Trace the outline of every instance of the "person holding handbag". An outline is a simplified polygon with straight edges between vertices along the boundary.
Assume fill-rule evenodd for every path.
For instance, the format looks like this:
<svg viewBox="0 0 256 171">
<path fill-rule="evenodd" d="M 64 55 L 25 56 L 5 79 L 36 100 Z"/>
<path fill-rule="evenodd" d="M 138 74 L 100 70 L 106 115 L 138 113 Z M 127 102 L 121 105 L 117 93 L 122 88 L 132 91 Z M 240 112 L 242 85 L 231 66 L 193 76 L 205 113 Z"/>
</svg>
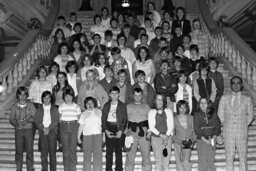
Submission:
<svg viewBox="0 0 256 171">
<path fill-rule="evenodd" d="M 184 100 L 180 100 L 177 104 L 177 114 L 174 118 L 174 136 L 173 134 L 174 151 L 177 169 L 179 171 L 191 171 L 192 167 L 192 163 L 190 163 L 191 151 L 193 147 L 196 138 L 195 137 L 193 120 L 193 116 L 188 114 L 190 113 L 189 108 L 188 102 Z"/>
</svg>

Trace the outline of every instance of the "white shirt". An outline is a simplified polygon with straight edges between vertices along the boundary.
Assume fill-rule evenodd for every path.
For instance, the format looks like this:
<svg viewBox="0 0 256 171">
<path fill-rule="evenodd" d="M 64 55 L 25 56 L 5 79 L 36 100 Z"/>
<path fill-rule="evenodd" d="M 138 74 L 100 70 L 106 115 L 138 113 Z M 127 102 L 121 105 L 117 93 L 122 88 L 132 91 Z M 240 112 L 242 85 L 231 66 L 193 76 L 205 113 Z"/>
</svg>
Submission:
<svg viewBox="0 0 256 171">
<path fill-rule="evenodd" d="M 76 96 L 78 95 L 77 84 L 76 79 L 77 75 L 75 72 L 72 76 L 69 74 L 67 74 L 67 79 L 69 84 L 73 89 L 75 93 L 75 97 Z"/>
<path fill-rule="evenodd" d="M 79 120 L 79 124 L 83 125 L 83 135 L 85 136 L 101 134 L 101 127 L 102 123 L 101 121 L 102 111 L 98 109 L 95 109 L 91 111 L 87 110 L 85 110 L 82 114 Z"/>
<path fill-rule="evenodd" d="M 46 105 L 46 107 L 43 103 L 44 114 L 43 119 L 43 126 L 46 128 L 48 128 L 51 123 L 51 116 L 50 111 L 51 105 Z"/>
<path fill-rule="evenodd" d="M 78 116 L 81 114 L 81 110 L 79 106 L 77 104 L 73 103 L 72 104 L 62 103 L 59 107 L 59 109 L 58 109 L 61 116 L 60 119 L 62 121 L 71 121 L 78 120 Z"/>
<path fill-rule="evenodd" d="M 94 68 L 98 69 L 97 70 L 99 74 L 99 80 L 101 80 L 105 77 L 104 68 L 106 66 L 99 66 Z"/>
<path fill-rule="evenodd" d="M 117 122 L 116 114 L 117 104 L 115 105 L 111 104 L 110 110 L 108 116 L 107 121 L 110 122 Z"/>
</svg>

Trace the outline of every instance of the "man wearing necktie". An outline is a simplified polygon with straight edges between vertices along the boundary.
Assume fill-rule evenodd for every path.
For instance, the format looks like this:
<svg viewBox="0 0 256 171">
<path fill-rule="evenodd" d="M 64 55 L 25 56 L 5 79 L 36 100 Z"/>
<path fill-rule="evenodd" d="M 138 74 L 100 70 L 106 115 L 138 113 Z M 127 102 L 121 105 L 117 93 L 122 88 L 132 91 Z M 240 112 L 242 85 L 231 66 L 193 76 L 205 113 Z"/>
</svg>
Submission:
<svg viewBox="0 0 256 171">
<path fill-rule="evenodd" d="M 234 76 L 230 81 L 232 93 L 230 94 L 223 95 L 220 101 L 218 112 L 218 115 L 223 125 L 223 134 L 225 141 L 226 163 L 226 171 L 234 171 L 234 163 L 235 151 L 237 147 L 240 165 L 240 171 L 247 171 L 247 157 L 248 129 L 248 125 L 252 122 L 254 114 L 253 113 L 253 108 L 252 101 L 250 97 L 241 93 L 243 86 L 243 82 L 242 78 L 238 76 Z"/>
</svg>

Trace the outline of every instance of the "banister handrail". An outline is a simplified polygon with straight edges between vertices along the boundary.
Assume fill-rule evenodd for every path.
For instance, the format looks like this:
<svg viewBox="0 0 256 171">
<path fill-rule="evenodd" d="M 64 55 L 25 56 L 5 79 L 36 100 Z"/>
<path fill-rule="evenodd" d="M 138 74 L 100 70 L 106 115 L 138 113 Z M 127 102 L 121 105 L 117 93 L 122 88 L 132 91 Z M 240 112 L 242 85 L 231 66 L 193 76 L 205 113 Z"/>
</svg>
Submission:
<svg viewBox="0 0 256 171">
<path fill-rule="evenodd" d="M 211 51 L 215 56 L 224 57 L 225 62 L 232 70 L 237 75 L 239 75 L 246 81 L 245 86 L 249 93 L 253 98 L 256 104 L 256 53 L 238 34 L 233 28 L 229 27 L 218 27 L 217 23 L 214 20 L 211 13 L 210 14 L 209 8 L 205 1 L 207 0 L 198 0 L 199 9 L 201 14 L 202 24 L 204 29 L 207 33 L 211 40 Z"/>
<path fill-rule="evenodd" d="M 14 66 L 17 62 L 18 63 L 28 50 L 31 46 L 33 42 L 35 42 L 39 35 L 49 35 L 52 27 L 53 27 L 55 20 L 57 17 L 60 4 L 60 0 L 53 0 L 51 3 L 51 4 L 48 15 L 46 19 L 47 22 L 46 22 L 42 25 L 40 29 L 34 30 L 29 31 L 23 39 L 18 45 L 16 49 L 1 62 L 0 67 L 0 78 L 1 78 L 5 77 Z"/>
</svg>

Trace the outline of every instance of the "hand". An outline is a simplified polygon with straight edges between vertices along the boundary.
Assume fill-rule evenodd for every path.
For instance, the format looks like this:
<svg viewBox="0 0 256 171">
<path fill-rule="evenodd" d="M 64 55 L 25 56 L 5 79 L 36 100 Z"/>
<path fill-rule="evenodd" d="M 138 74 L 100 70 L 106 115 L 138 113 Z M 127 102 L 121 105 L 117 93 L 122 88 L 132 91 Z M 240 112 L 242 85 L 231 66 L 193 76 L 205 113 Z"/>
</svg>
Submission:
<svg viewBox="0 0 256 171">
<path fill-rule="evenodd" d="M 106 141 L 106 134 L 104 133 L 103 132 L 102 137 L 103 145 Z"/>
<path fill-rule="evenodd" d="M 146 139 L 149 140 L 151 139 L 152 132 L 147 132 L 146 135 Z"/>
<path fill-rule="evenodd" d="M 45 128 L 43 129 L 44 135 L 48 135 L 49 133 L 49 128 Z"/>
<path fill-rule="evenodd" d="M 105 132 L 107 137 L 109 138 L 113 138 L 113 136 L 112 136 L 110 131 L 106 130 Z"/>
<path fill-rule="evenodd" d="M 162 86 L 162 89 L 166 89 L 166 86 Z"/>
<path fill-rule="evenodd" d="M 160 137 L 161 138 L 165 141 L 169 140 L 168 139 L 167 135 L 161 134 L 159 135 Z"/>
<path fill-rule="evenodd" d="M 27 124 L 27 120 L 25 119 L 21 121 L 20 122 L 21 126 L 23 126 Z"/>
<path fill-rule="evenodd" d="M 82 144 L 82 141 L 80 137 L 82 137 L 78 135 L 77 139 L 78 143 L 78 144 Z"/>
<path fill-rule="evenodd" d="M 116 138 L 121 138 L 122 134 L 122 131 L 118 131 L 115 137 Z"/>
</svg>

